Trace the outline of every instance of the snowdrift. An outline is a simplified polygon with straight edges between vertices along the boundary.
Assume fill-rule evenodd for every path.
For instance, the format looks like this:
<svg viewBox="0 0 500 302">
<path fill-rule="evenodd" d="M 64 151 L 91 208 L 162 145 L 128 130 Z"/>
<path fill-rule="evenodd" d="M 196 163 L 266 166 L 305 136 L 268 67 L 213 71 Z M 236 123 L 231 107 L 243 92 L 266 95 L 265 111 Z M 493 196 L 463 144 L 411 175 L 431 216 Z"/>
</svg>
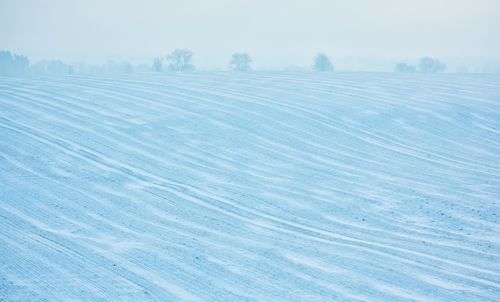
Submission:
<svg viewBox="0 0 500 302">
<path fill-rule="evenodd" d="M 446 75 L 354 73 L 200 73 L 140 74 L 109 78 L 80 76 L 24 79 L 0 78 L 0 301 L 491 301 L 498 301 L 500 294 L 500 81 L 499 75 Z"/>
</svg>

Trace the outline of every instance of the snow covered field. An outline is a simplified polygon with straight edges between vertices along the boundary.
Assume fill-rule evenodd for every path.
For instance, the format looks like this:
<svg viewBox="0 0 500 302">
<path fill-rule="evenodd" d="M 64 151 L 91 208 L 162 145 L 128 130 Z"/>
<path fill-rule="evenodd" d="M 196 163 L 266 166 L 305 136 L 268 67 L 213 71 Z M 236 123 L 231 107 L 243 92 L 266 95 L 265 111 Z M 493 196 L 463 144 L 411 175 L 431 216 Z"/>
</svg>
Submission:
<svg viewBox="0 0 500 302">
<path fill-rule="evenodd" d="M 295 73 L 199 73 L 179 74 L 136 74 L 104 78 L 80 76 L 32 79 L 0 78 L 0 301 L 491 301 L 500 301 L 500 76 L 496 75 L 337 73 L 333 74 Z"/>
</svg>

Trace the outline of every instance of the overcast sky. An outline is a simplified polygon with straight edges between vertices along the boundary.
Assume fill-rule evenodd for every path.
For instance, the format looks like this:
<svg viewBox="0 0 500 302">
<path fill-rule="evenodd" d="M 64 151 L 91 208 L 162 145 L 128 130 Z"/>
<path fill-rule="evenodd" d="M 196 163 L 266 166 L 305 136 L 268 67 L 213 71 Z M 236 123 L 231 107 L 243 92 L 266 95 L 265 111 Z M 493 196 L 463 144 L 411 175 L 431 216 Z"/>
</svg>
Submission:
<svg viewBox="0 0 500 302">
<path fill-rule="evenodd" d="M 0 0 L 0 48 L 28 55 L 31 59 L 50 58 L 59 58 L 69 61 L 97 61 L 111 58 L 131 60 L 137 62 L 150 62 L 152 57 L 165 54 L 176 48 L 191 48 L 195 54 L 195 63 L 202 67 L 226 67 L 231 53 L 239 51 L 249 52 L 257 66 L 278 67 L 288 65 L 307 65 L 318 51 L 324 52 L 335 58 L 358 56 L 366 58 L 417 58 L 424 55 L 439 57 L 462 57 L 500 59 L 500 0 L 305 0 L 301 1 L 283 0 L 141 0 Z"/>
</svg>

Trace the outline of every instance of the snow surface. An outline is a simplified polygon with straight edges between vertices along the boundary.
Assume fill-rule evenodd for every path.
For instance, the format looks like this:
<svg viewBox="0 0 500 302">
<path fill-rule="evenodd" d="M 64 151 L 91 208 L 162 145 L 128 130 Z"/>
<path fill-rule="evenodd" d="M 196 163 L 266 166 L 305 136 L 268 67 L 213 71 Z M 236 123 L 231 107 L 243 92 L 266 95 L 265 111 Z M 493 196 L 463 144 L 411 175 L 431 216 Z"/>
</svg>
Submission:
<svg viewBox="0 0 500 302">
<path fill-rule="evenodd" d="M 354 73 L 199 73 L 177 74 L 135 74 L 108 78 L 79 76 L 24 79 L 0 78 L 0 301 L 492 301 L 500 301 L 500 75 L 445 75 Z"/>
</svg>

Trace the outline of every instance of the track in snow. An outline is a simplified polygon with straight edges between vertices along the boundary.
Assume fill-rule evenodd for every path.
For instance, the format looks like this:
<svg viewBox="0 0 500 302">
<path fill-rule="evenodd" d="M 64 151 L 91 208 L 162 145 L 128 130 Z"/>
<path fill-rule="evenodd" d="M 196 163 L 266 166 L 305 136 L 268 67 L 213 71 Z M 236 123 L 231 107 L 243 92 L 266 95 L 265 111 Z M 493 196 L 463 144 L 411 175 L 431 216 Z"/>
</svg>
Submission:
<svg viewBox="0 0 500 302">
<path fill-rule="evenodd" d="M 196 73 L 172 75 L 139 74 L 108 78 L 78 76 L 59 78 L 21 79 L 0 78 L 0 301 L 496 301 L 500 300 L 500 76 L 496 75 L 400 75 L 394 74 Z"/>
</svg>

